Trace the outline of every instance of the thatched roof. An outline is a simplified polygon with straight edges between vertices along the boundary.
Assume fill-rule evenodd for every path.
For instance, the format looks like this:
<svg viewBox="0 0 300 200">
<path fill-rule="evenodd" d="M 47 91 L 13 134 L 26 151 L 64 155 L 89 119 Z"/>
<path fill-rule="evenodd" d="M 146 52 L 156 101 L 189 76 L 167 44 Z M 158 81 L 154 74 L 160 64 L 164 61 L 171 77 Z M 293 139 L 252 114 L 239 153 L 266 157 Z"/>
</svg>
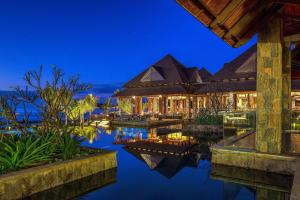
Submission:
<svg viewBox="0 0 300 200">
<path fill-rule="evenodd" d="M 210 79 L 210 81 L 223 81 L 234 80 L 238 81 L 248 79 L 256 79 L 257 73 L 257 47 L 255 44 L 240 55 L 228 63 L 225 63 L 223 67 L 213 76 Z M 300 48 L 298 47 L 292 51 L 292 79 L 299 79 L 298 76 L 300 68 Z"/>
<path fill-rule="evenodd" d="M 124 86 L 125 88 L 140 87 L 149 87 L 167 85 L 181 84 L 203 82 L 199 72 L 197 68 L 193 67 L 194 68 L 188 68 L 183 65 L 172 56 L 171 55 L 167 55 L 161 59 L 157 62 L 150 66 L 144 71 L 131 80 L 127 82 Z M 206 74 L 204 78 L 205 80 L 207 75 Z"/>
<path fill-rule="evenodd" d="M 114 96 L 142 96 L 151 95 L 174 94 L 185 94 L 192 93 L 194 88 L 192 85 L 200 84 L 208 80 L 211 75 L 204 67 L 200 70 L 196 67 L 188 68 L 183 65 L 172 56 L 171 55 L 167 55 L 160 60 L 154 64 L 150 66 L 144 71 L 128 82 L 124 85 L 124 89 L 119 92 Z"/>
<path fill-rule="evenodd" d="M 257 56 L 256 51 L 256 45 L 253 45 L 252 47 L 247 50 L 230 62 L 229 63 L 225 63 L 223 67 L 209 80 L 214 81 L 219 81 L 237 79 L 243 79 L 241 78 L 247 79 L 252 78 L 256 78 L 256 73 L 257 69 L 256 60 Z"/>
</svg>

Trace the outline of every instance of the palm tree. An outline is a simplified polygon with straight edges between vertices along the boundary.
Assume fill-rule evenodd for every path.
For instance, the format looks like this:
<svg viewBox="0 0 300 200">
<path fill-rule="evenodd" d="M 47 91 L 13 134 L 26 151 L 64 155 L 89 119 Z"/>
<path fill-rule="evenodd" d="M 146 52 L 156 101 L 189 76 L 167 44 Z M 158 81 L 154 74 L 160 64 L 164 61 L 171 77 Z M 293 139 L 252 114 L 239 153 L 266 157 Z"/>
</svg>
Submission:
<svg viewBox="0 0 300 200">
<path fill-rule="evenodd" d="M 93 96 L 94 95 L 90 94 L 88 95 L 84 98 L 84 100 L 86 105 L 85 105 L 87 113 L 88 111 L 89 113 L 89 121 L 91 121 L 92 112 L 97 108 L 98 98 Z"/>
<path fill-rule="evenodd" d="M 112 106 L 111 99 L 110 97 L 106 99 L 103 105 L 104 114 L 107 114 L 109 110 L 109 108 L 113 107 Z"/>
</svg>

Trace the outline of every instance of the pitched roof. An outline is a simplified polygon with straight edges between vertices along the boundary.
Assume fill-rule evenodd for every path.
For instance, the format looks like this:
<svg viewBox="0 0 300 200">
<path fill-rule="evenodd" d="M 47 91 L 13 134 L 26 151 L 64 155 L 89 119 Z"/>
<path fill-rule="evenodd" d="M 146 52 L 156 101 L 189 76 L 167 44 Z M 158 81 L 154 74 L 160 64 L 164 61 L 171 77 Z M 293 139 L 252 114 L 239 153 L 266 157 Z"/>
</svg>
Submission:
<svg viewBox="0 0 300 200">
<path fill-rule="evenodd" d="M 200 76 L 203 81 L 204 82 L 211 78 L 212 76 L 212 74 L 204 67 L 203 67 L 198 71 Z"/>
<path fill-rule="evenodd" d="M 256 45 L 253 45 L 252 47 L 247 50 L 230 62 L 229 63 L 225 63 L 224 66 L 209 80 L 216 81 L 220 81 L 228 79 L 228 80 L 232 79 L 247 78 L 255 78 L 256 76 Z"/>
<path fill-rule="evenodd" d="M 188 82 L 188 78 L 186 74 L 185 67 L 171 55 L 167 55 L 144 71 L 128 82 L 124 85 L 125 88 L 134 87 L 138 87 L 157 86 L 169 84 L 181 84 L 187 82 Z M 163 80 L 155 80 L 143 82 L 141 80 L 151 68 L 153 68 L 165 79 Z"/>
<path fill-rule="evenodd" d="M 125 88 L 140 87 L 150 87 L 166 85 L 182 84 L 193 83 L 200 83 L 204 80 L 207 80 L 211 74 L 204 68 L 199 71 L 197 67 L 187 68 L 172 56 L 171 55 L 167 55 L 154 64 L 150 66 L 131 80 L 127 82 L 124 86 Z"/>
</svg>

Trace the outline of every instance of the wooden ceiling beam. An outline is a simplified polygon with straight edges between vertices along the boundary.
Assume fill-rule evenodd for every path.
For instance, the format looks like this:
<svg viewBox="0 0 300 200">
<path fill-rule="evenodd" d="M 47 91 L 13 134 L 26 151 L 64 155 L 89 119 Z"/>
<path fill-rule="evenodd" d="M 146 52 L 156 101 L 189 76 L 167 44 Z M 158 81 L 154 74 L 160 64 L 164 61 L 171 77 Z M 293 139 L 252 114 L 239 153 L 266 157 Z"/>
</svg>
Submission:
<svg viewBox="0 0 300 200">
<path fill-rule="evenodd" d="M 230 15 L 234 12 L 235 8 L 239 6 L 242 2 L 241 0 L 232 0 L 224 9 L 219 16 L 217 16 L 215 20 L 209 25 L 210 28 L 214 28 L 219 24 L 223 24 Z"/>
<path fill-rule="evenodd" d="M 240 39 L 244 39 L 242 37 L 238 36 L 239 34 L 240 27 L 244 27 L 249 25 L 253 19 L 253 18 L 257 18 L 257 13 L 258 13 L 262 12 L 264 8 L 266 8 L 267 5 L 263 6 L 261 5 L 265 3 L 258 2 L 256 2 L 250 7 L 249 5 L 248 10 L 245 11 L 246 14 L 238 20 L 232 28 L 222 37 L 223 39 L 227 38 L 231 38 L 233 37 L 237 38 L 238 42 Z M 240 44 L 236 44 L 238 43 L 235 44 L 231 46 L 240 46 Z M 253 27 L 252 26 L 252 30 L 255 31 Z"/>
<path fill-rule="evenodd" d="M 208 26 L 215 18 L 213 14 L 197 0 L 176 0 L 178 3 L 188 11 L 195 17 L 199 20 L 205 25 Z M 205 18 L 203 19 L 205 20 L 200 20 L 201 17 Z"/>
<path fill-rule="evenodd" d="M 256 19 L 253 20 L 249 26 L 248 25 L 246 30 L 246 27 L 243 33 L 242 32 L 240 37 L 243 38 L 240 40 L 240 44 L 242 44 L 248 41 L 256 32 L 260 30 L 264 27 L 264 23 L 260 23 L 262 20 L 267 21 L 271 20 L 274 16 L 274 13 L 278 12 L 282 7 L 281 5 L 276 5 L 269 5 L 266 9 L 269 11 L 267 12 L 262 12 L 261 15 L 257 16 Z"/>
<path fill-rule="evenodd" d="M 300 42 L 300 33 L 298 34 L 291 35 L 289 36 L 285 36 L 284 39 L 285 42 Z"/>
</svg>

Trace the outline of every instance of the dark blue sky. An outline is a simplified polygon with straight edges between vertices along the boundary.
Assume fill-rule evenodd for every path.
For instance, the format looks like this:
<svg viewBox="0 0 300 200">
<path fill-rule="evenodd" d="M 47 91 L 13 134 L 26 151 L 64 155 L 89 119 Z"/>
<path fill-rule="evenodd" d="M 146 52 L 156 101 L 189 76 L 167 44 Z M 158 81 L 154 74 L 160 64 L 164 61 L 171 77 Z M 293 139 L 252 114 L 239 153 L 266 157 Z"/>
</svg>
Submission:
<svg viewBox="0 0 300 200">
<path fill-rule="evenodd" d="M 112 1 L 102 0 L 7 0 L 0 3 L 0 89 L 5 89 L 16 84 L 23 85 L 22 79 L 25 72 L 31 69 L 37 69 L 39 65 L 48 66 L 52 64 L 59 66 L 69 75 L 79 73 L 82 81 L 97 84 L 113 84 L 125 82 L 165 55 L 170 53 L 186 66 L 205 66 L 210 72 L 215 72 L 222 67 L 224 62 L 228 62 L 256 42 L 255 38 L 246 45 L 238 49 L 233 49 L 212 33 L 173 0 L 116 0 Z"/>
</svg>

